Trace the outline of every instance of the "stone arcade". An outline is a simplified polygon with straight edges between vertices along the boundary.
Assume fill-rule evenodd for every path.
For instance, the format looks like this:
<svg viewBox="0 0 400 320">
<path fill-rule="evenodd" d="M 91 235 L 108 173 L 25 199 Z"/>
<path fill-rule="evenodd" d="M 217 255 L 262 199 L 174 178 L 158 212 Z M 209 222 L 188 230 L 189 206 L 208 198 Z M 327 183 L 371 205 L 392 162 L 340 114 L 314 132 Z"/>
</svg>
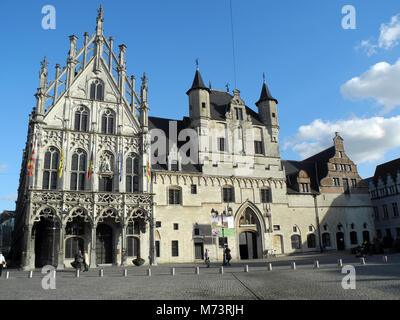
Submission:
<svg viewBox="0 0 400 320">
<path fill-rule="evenodd" d="M 96 32 L 92 35 L 84 34 L 82 48 L 77 50 L 77 36 L 70 36 L 70 47 L 66 67 L 55 66 L 55 79 L 48 84 L 48 62 L 44 59 L 41 66 L 39 87 L 36 94 L 37 104 L 30 116 L 26 146 L 24 150 L 16 210 L 16 222 L 13 243 L 13 260 L 27 270 L 49 264 L 68 268 L 77 250 L 88 250 L 91 268 L 104 264 L 131 265 L 134 258 L 141 257 L 148 263 L 193 262 L 202 260 L 207 248 L 212 262 L 222 261 L 223 245 L 228 244 L 232 251 L 233 260 L 263 258 L 268 253 L 282 254 L 330 249 L 347 249 L 374 235 L 373 214 L 367 186 L 358 175 L 356 165 L 345 155 L 342 137 L 335 136 L 333 146 L 304 161 L 281 161 L 278 142 L 279 130 L 277 103 L 263 81 L 257 113 L 246 105 L 237 89 L 231 93 L 205 87 L 198 68 L 191 87 L 187 92 L 189 99 L 189 116 L 177 121 L 149 116 L 147 77 L 142 75 L 139 95 L 135 90 L 135 77 L 126 75 L 126 45 L 120 45 L 118 59 L 113 50 L 113 38 L 103 36 L 103 9 L 98 10 Z M 178 132 L 189 128 L 197 134 L 198 142 L 195 163 L 185 163 L 177 149 L 183 144 L 170 139 L 170 126 L 175 126 Z M 154 131 L 166 134 L 165 163 L 153 162 L 160 151 L 154 148 Z"/>
</svg>

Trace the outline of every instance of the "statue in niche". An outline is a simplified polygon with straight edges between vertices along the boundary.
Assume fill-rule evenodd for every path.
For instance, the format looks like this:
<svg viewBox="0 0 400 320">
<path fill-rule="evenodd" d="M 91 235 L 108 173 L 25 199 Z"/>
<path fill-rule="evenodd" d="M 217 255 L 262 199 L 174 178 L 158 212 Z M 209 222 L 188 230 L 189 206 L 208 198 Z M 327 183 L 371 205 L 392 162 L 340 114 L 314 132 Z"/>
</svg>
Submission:
<svg viewBox="0 0 400 320">
<path fill-rule="evenodd" d="M 107 173 L 111 173 L 112 172 L 111 167 L 111 156 L 109 154 L 105 153 L 102 157 L 101 159 L 101 163 L 100 168 L 101 172 Z"/>
</svg>

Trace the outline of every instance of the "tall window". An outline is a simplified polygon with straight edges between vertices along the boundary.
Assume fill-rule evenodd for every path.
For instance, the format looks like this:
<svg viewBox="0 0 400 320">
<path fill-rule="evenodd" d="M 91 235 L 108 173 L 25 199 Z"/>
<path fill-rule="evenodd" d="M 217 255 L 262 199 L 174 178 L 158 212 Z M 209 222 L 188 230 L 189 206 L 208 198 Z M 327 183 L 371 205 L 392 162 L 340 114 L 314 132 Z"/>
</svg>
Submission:
<svg viewBox="0 0 400 320">
<path fill-rule="evenodd" d="M 104 99 L 104 88 L 103 83 L 99 80 L 97 79 L 93 81 L 90 88 L 90 99 L 93 100 L 98 100 L 103 101 Z"/>
<path fill-rule="evenodd" d="M 221 151 L 225 151 L 225 138 L 221 138 L 223 137 L 219 138 L 218 139 L 218 147 L 219 149 L 217 150 Z"/>
<path fill-rule="evenodd" d="M 385 203 L 383 206 L 383 217 L 384 219 L 388 219 L 389 218 L 387 205 Z"/>
<path fill-rule="evenodd" d="M 179 250 L 178 241 L 172 241 L 172 256 L 175 257 L 179 256 Z"/>
<path fill-rule="evenodd" d="M 134 155 L 131 155 L 127 157 L 126 164 L 126 192 L 138 192 L 139 190 L 139 161 L 138 157 Z"/>
<path fill-rule="evenodd" d="M 59 157 L 59 153 L 57 149 L 51 146 L 45 154 L 44 165 L 43 180 L 42 187 L 47 190 L 50 189 L 56 189 L 57 187 L 57 177 L 58 173 Z"/>
<path fill-rule="evenodd" d="M 345 194 L 347 192 L 349 192 L 349 182 L 347 178 L 343 178 L 343 185 Z"/>
<path fill-rule="evenodd" d="M 397 203 L 392 203 L 393 212 L 393 216 L 396 217 L 400 216 L 399 215 L 399 213 Z"/>
<path fill-rule="evenodd" d="M 264 154 L 263 147 L 263 145 L 262 141 L 254 141 L 255 153 L 256 154 Z"/>
<path fill-rule="evenodd" d="M 264 203 L 268 203 L 272 202 L 271 197 L 271 190 L 268 188 L 264 188 L 266 189 L 261 189 L 261 202 Z"/>
<path fill-rule="evenodd" d="M 114 133 L 114 113 L 109 109 L 108 109 L 103 113 L 101 123 L 101 132 L 110 134 Z"/>
<path fill-rule="evenodd" d="M 82 251 L 83 251 L 84 245 L 84 241 L 82 238 L 78 237 L 69 237 L 65 242 L 65 258 L 74 258 L 76 254 L 79 250 Z"/>
<path fill-rule="evenodd" d="M 234 202 L 235 201 L 234 192 L 234 187 L 223 187 L 223 202 L 230 203 Z"/>
<path fill-rule="evenodd" d="M 140 255 L 140 240 L 136 237 L 129 236 L 128 238 L 127 236 L 127 256 L 132 257 L 139 257 Z"/>
<path fill-rule="evenodd" d="M 351 232 L 350 233 L 350 241 L 352 245 L 358 244 L 357 236 L 357 232 L 353 231 Z"/>
<path fill-rule="evenodd" d="M 322 244 L 324 248 L 327 247 L 331 247 L 330 234 L 328 233 L 323 233 L 322 236 Z"/>
<path fill-rule="evenodd" d="M 88 110 L 84 107 L 80 107 L 75 113 L 75 117 L 74 130 L 81 131 L 87 131 L 88 129 Z"/>
<path fill-rule="evenodd" d="M 378 207 L 375 206 L 373 209 L 374 209 L 374 214 L 375 220 L 379 221 L 379 214 Z"/>
<path fill-rule="evenodd" d="M 355 179 L 351 179 L 352 186 L 353 188 L 356 187 L 357 183 L 357 180 Z"/>
<path fill-rule="evenodd" d="M 308 248 L 316 248 L 316 236 L 313 234 L 309 234 L 307 237 L 307 242 Z"/>
<path fill-rule="evenodd" d="M 291 238 L 292 249 L 301 249 L 301 237 L 298 235 L 292 235 Z"/>
<path fill-rule="evenodd" d="M 168 190 L 169 194 L 169 204 L 181 204 L 181 190 L 178 188 L 171 188 Z"/>
<path fill-rule="evenodd" d="M 235 108 L 236 115 L 236 119 L 239 120 L 243 120 L 243 110 L 240 108 Z"/>
<path fill-rule="evenodd" d="M 73 190 L 84 190 L 85 185 L 86 165 L 86 155 L 85 151 L 81 149 L 77 149 L 73 155 L 72 154 L 71 169 L 71 174 L 70 189 Z"/>
<path fill-rule="evenodd" d="M 340 182 L 339 178 L 333 178 L 334 186 L 340 186 Z"/>
</svg>

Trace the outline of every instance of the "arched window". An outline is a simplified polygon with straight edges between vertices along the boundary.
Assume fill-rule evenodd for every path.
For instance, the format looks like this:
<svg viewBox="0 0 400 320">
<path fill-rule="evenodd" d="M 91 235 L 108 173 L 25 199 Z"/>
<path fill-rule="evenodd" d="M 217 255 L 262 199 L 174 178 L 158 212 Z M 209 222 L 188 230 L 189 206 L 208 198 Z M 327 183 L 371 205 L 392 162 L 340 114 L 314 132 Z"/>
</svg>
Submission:
<svg viewBox="0 0 400 320">
<path fill-rule="evenodd" d="M 85 151 L 81 149 L 77 149 L 73 155 L 72 154 L 71 168 L 71 172 L 70 189 L 73 190 L 84 190 L 85 186 L 86 163 L 86 155 Z"/>
<path fill-rule="evenodd" d="M 309 234 L 307 237 L 307 242 L 308 248 L 316 248 L 316 238 L 314 234 Z"/>
<path fill-rule="evenodd" d="M 292 249 L 301 249 L 301 239 L 300 235 L 292 235 L 291 237 Z"/>
<path fill-rule="evenodd" d="M 88 119 L 89 113 L 86 107 L 80 106 L 75 113 L 75 119 L 74 126 L 74 130 L 79 131 L 88 131 Z"/>
<path fill-rule="evenodd" d="M 331 247 L 331 245 L 330 234 L 328 233 L 323 233 L 322 236 L 322 244 L 324 248 L 327 247 Z"/>
<path fill-rule="evenodd" d="M 351 232 L 350 233 L 350 240 L 352 245 L 358 244 L 357 236 L 357 232 L 353 231 Z"/>
<path fill-rule="evenodd" d="M 127 235 L 139 235 L 140 233 L 140 222 L 136 220 L 134 221 L 129 223 L 126 231 Z"/>
<path fill-rule="evenodd" d="M 44 164 L 43 181 L 42 185 L 43 189 L 49 190 L 50 189 L 56 189 L 57 187 L 57 180 L 59 161 L 59 151 L 54 147 L 50 147 L 46 153 L 45 152 Z"/>
<path fill-rule="evenodd" d="M 101 125 L 101 132 L 110 134 L 114 133 L 114 114 L 110 109 L 106 109 L 102 116 Z"/>
<path fill-rule="evenodd" d="M 139 160 L 137 156 L 132 154 L 127 157 L 126 162 L 126 192 L 138 192 L 139 190 Z"/>
<path fill-rule="evenodd" d="M 104 86 L 102 82 L 98 79 L 97 79 L 93 81 L 90 88 L 90 99 L 92 100 L 96 100 L 103 101 L 104 99 Z"/>
</svg>

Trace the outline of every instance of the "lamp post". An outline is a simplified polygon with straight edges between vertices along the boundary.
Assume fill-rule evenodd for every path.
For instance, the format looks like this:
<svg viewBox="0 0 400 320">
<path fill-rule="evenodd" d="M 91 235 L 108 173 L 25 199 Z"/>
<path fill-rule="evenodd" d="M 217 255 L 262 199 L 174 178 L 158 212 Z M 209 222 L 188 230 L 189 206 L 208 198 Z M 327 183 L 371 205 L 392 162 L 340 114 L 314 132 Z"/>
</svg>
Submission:
<svg viewBox="0 0 400 320">
<path fill-rule="evenodd" d="M 227 204 L 226 209 L 221 213 L 222 225 L 222 230 L 223 248 L 223 265 L 226 265 L 225 246 L 228 244 L 226 242 L 225 244 L 224 226 L 224 218 L 227 216 L 231 216 L 233 212 L 232 208 Z M 212 207 L 211 213 L 215 215 L 215 217 L 218 217 L 219 214 L 217 210 L 214 210 Z"/>
</svg>

